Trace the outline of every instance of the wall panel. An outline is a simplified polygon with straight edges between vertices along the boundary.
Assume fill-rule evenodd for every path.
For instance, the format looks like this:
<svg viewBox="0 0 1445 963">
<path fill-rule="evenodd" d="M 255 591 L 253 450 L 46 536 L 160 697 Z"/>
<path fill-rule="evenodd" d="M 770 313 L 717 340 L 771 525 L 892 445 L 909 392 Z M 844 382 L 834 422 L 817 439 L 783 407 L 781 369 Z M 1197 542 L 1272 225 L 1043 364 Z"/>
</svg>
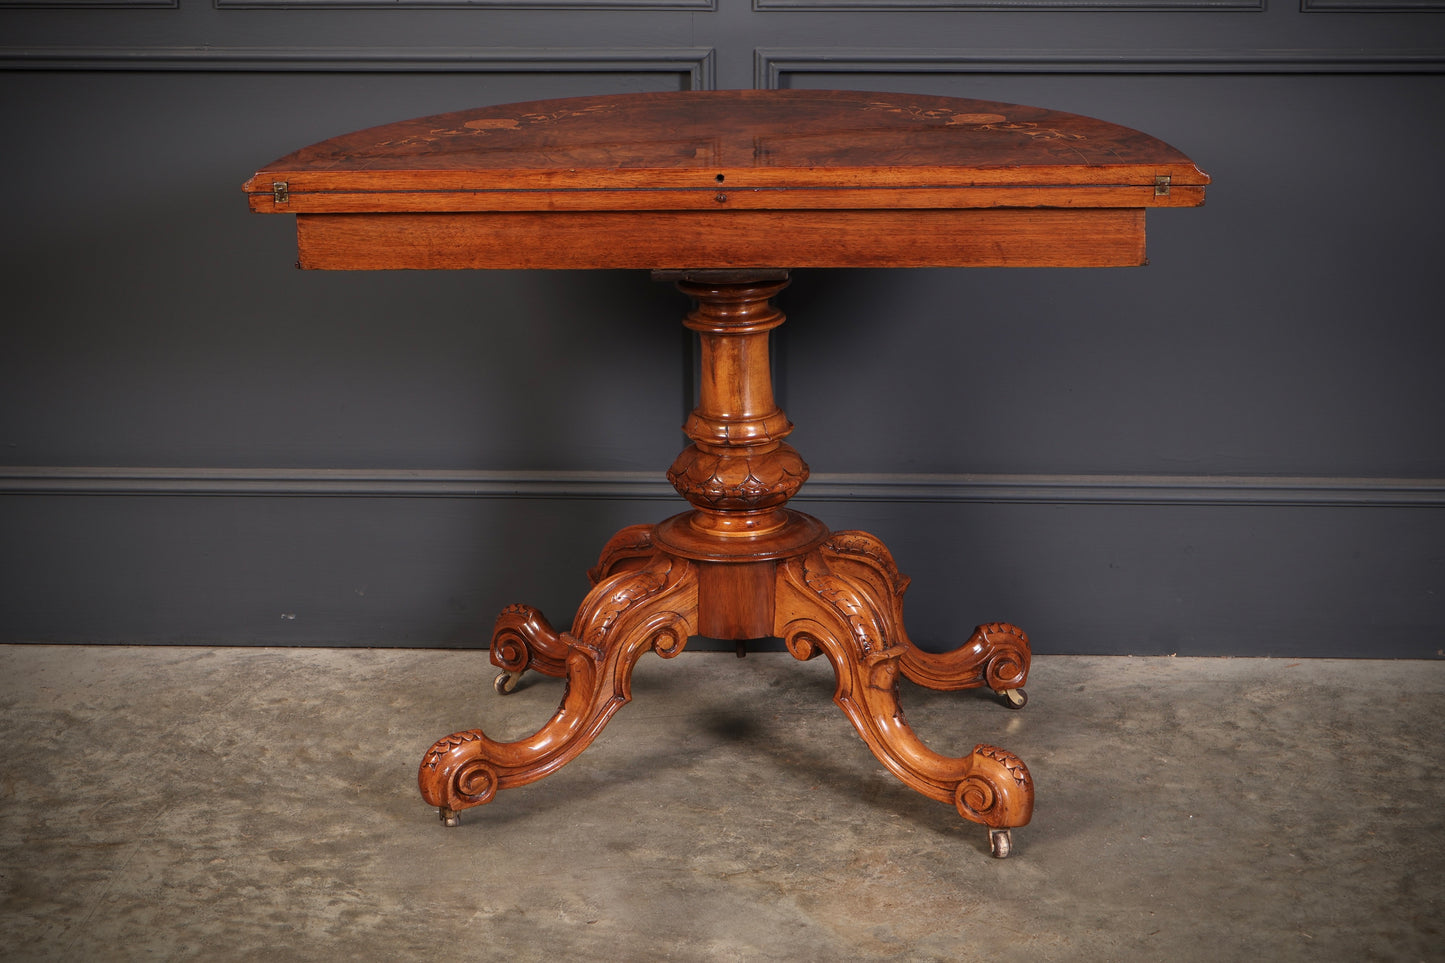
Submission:
<svg viewBox="0 0 1445 963">
<path fill-rule="evenodd" d="M 12 189 L 0 238 L 7 316 L 0 328 L 0 641 L 482 645 L 497 607 L 526 599 L 565 621 L 595 552 L 612 529 L 676 509 L 661 472 L 675 453 L 691 383 L 680 296 L 637 272 L 324 274 L 291 270 L 292 225 L 247 214 L 238 184 L 256 167 L 302 144 L 371 124 L 483 104 L 577 94 L 747 85 L 905 90 L 1044 104 L 1137 126 L 1177 144 L 1216 177 L 1207 207 L 1150 214 L 1151 267 L 1134 271 L 800 271 L 780 302 L 792 319 L 777 334 L 779 390 L 816 474 L 799 503 L 836 526 L 876 530 L 911 575 L 910 626 L 927 645 L 948 645 L 979 620 L 1010 619 L 1028 627 L 1039 651 L 1440 657 L 1445 605 L 1445 385 L 1433 270 L 1443 203 L 1419 182 L 1445 149 L 1445 43 L 1437 0 L 1305 0 L 1299 7 L 1246 0 L 515 0 L 511 2 L 259 0 L 0 3 L 0 172 Z"/>
</svg>

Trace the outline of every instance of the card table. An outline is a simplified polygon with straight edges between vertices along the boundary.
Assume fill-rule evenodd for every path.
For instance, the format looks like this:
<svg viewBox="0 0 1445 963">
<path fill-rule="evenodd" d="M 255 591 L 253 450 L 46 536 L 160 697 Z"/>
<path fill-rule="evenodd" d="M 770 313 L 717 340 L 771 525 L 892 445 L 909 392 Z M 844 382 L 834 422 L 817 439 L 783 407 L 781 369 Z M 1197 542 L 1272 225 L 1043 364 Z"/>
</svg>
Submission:
<svg viewBox="0 0 1445 963">
<path fill-rule="evenodd" d="M 533 737 L 502 743 L 473 728 L 438 739 L 419 765 L 420 792 L 449 826 L 502 790 L 539 780 L 581 754 L 629 697 L 632 668 L 645 652 L 674 658 L 695 635 L 732 641 L 776 637 L 800 660 L 824 655 L 837 674 L 835 701 L 882 764 L 905 784 L 988 829 L 992 855 L 1009 855 L 1013 830 L 1030 822 L 1035 794 L 1029 770 L 1014 753 L 982 743 L 961 759 L 935 753 L 909 728 L 899 703 L 899 676 L 934 689 L 991 688 L 1009 707 L 1022 707 L 1030 660 L 1029 637 L 1008 622 L 978 625 L 961 647 L 938 654 L 911 642 L 903 618 L 904 577 L 881 540 L 863 531 L 836 531 L 786 505 L 809 476 L 803 457 L 784 441 L 794 428 L 773 398 L 768 334 L 785 319 L 773 302 L 795 268 L 1131 266 L 1145 264 L 1145 210 L 1202 205 L 1209 178 L 1185 155 L 1151 136 L 1104 121 L 1042 108 L 916 94 L 794 90 L 735 90 L 593 96 L 488 107 L 409 120 L 325 140 L 269 164 L 244 184 L 252 211 L 295 214 L 301 269 L 645 269 L 692 298 L 684 324 L 700 336 L 698 404 L 683 428 L 691 441 L 666 474 L 691 508 L 653 525 L 631 525 L 610 539 L 589 574 L 593 585 L 567 630 L 559 631 L 536 609 L 518 603 L 501 612 L 490 640 L 498 693 L 510 692 L 526 670 L 567 679 L 560 707 Z"/>
</svg>

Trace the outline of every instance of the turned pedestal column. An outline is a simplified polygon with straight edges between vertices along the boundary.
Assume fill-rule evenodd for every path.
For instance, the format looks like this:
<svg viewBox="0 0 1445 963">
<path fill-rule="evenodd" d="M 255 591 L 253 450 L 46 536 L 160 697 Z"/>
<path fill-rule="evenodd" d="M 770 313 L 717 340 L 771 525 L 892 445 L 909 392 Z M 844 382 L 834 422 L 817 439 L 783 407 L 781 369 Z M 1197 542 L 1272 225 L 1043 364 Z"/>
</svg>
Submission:
<svg viewBox="0 0 1445 963">
<path fill-rule="evenodd" d="M 828 538 L 828 529 L 816 519 L 783 507 L 809 477 L 803 458 L 784 441 L 794 428 L 773 398 L 769 334 L 785 317 L 769 300 L 788 283 L 786 272 L 773 272 L 658 272 L 654 277 L 677 280 L 678 288 L 696 301 L 683 324 L 700 334 L 700 401 L 683 428 L 693 443 L 683 450 L 667 473 L 675 489 L 695 507 L 658 525 L 652 538 L 659 549 L 697 562 L 699 570 L 699 635 L 720 639 L 750 639 L 774 636 L 776 561 L 814 550 Z"/>
</svg>

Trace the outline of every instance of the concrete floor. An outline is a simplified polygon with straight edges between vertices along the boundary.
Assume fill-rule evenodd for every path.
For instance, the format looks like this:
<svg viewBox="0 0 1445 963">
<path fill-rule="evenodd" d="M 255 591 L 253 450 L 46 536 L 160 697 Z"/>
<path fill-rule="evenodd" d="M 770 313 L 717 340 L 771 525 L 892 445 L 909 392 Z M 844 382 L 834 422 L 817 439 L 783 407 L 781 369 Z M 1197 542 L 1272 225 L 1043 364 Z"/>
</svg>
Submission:
<svg viewBox="0 0 1445 963">
<path fill-rule="evenodd" d="M 887 776 L 831 702 L 831 672 L 822 659 L 799 664 L 785 654 L 686 653 L 672 662 L 643 658 L 630 704 L 579 760 L 537 784 L 505 792 L 449 831 L 415 793 L 415 768 L 434 738 L 478 723 L 502 738 L 530 734 L 558 705 L 561 682 L 534 676 L 513 696 L 495 696 L 485 653 L 452 651 L 1 646 L 0 956 L 7 960 L 840 960 L 1445 960 L 1445 663 L 1038 657 L 1026 709 L 1013 713 L 982 693 L 935 693 L 904 684 L 910 723 L 938 750 L 962 755 L 980 740 L 1010 748 L 1030 765 L 1039 795 L 1033 825 L 1017 831 L 1011 859 L 988 858 L 985 831 Z"/>
</svg>

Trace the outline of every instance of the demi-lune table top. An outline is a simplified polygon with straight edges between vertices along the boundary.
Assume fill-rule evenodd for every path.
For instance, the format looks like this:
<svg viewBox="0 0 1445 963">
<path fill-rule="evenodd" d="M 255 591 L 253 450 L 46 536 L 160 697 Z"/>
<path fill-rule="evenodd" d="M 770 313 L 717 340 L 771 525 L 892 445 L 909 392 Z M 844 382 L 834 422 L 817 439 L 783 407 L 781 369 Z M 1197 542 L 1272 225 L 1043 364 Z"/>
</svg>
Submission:
<svg viewBox="0 0 1445 963">
<path fill-rule="evenodd" d="M 1144 263 L 1144 209 L 1200 205 L 1209 179 L 1187 156 L 1152 136 L 1100 120 L 1040 108 L 925 95 L 803 90 L 736 90 L 592 96 L 488 107 L 403 121 L 325 140 L 268 164 L 244 184 L 253 211 L 297 214 L 300 265 L 309 268 L 723 268 L 833 266 L 1100 266 Z"/>
</svg>

